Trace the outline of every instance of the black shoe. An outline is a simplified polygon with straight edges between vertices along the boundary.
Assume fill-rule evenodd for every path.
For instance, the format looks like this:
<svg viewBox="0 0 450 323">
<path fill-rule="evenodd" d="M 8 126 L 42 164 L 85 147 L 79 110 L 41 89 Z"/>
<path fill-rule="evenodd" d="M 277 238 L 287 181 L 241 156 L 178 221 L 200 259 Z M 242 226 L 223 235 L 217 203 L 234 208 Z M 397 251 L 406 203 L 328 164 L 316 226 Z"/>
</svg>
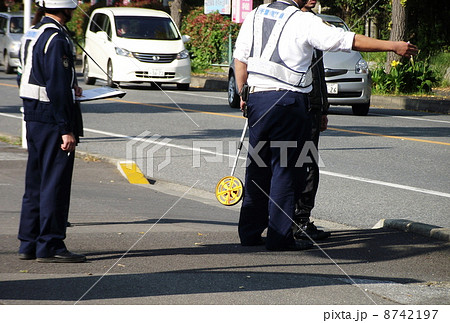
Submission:
<svg viewBox="0 0 450 323">
<path fill-rule="evenodd" d="M 76 254 L 69 251 L 64 251 L 66 252 L 50 257 L 37 258 L 37 262 L 46 263 L 76 263 L 85 262 L 86 260 L 86 256 L 80 254 Z"/>
<path fill-rule="evenodd" d="M 241 242 L 241 246 L 257 246 L 264 245 L 266 240 L 265 238 L 261 237 L 260 238 L 260 239 L 253 241 L 249 241 Z"/>
<path fill-rule="evenodd" d="M 295 242 L 293 244 L 285 246 L 275 247 L 265 247 L 269 250 L 274 251 L 296 251 L 305 250 L 309 249 L 313 247 L 313 243 L 309 241 L 303 240 L 295 240 Z"/>
<path fill-rule="evenodd" d="M 19 259 L 22 260 L 31 260 L 36 259 L 36 257 L 34 253 L 19 253 Z"/>
<path fill-rule="evenodd" d="M 329 237 L 331 234 L 330 232 L 326 232 L 322 230 L 317 229 L 317 228 L 314 224 L 314 222 L 306 222 L 308 223 L 300 224 L 300 228 L 297 228 L 297 230 L 294 234 L 294 238 L 296 239 L 305 240 L 313 239 L 314 241 L 319 240 L 323 240 Z"/>
</svg>

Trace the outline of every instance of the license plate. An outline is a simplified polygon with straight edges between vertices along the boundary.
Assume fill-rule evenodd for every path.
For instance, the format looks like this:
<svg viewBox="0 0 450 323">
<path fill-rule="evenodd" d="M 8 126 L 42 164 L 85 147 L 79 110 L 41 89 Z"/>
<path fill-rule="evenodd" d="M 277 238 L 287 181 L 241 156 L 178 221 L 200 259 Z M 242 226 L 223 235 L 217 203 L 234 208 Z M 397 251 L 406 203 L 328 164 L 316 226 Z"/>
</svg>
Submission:
<svg viewBox="0 0 450 323">
<path fill-rule="evenodd" d="M 338 84 L 336 83 L 327 83 L 327 90 L 328 94 L 338 94 Z"/>
<path fill-rule="evenodd" d="M 153 77 L 158 76 L 164 76 L 165 74 L 163 70 L 155 69 L 151 69 L 148 71 L 148 75 L 151 77 L 152 75 Z"/>
</svg>

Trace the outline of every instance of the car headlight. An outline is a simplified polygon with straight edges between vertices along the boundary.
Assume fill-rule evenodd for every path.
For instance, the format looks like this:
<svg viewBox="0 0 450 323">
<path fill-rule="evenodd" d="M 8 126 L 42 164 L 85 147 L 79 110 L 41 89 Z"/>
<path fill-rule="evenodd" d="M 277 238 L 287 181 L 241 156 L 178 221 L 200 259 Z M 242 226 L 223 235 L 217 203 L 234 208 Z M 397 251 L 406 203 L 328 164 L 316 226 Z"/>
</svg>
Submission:
<svg viewBox="0 0 450 323">
<path fill-rule="evenodd" d="M 115 47 L 115 51 L 117 55 L 129 57 L 133 57 L 132 53 L 129 51 L 123 48 L 117 47 Z"/>
<path fill-rule="evenodd" d="M 176 59 L 185 59 L 189 58 L 189 53 L 186 49 L 178 53 Z"/>
<path fill-rule="evenodd" d="M 367 74 L 369 71 L 368 63 L 363 59 L 360 59 L 357 63 L 355 67 L 355 73 L 360 74 Z"/>
<path fill-rule="evenodd" d="M 21 43 L 19 42 L 12 42 L 9 46 L 8 50 L 10 54 L 11 53 L 18 54 L 18 53 L 20 50 Z"/>
</svg>

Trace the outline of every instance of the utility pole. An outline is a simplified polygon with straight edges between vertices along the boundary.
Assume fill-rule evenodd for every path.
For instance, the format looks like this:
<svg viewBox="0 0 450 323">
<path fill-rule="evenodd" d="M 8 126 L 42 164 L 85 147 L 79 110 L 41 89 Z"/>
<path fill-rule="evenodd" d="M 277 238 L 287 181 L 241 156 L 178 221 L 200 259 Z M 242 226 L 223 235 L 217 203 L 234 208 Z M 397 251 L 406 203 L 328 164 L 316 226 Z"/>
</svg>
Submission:
<svg viewBox="0 0 450 323">
<path fill-rule="evenodd" d="M 24 34 L 30 28 L 31 20 L 31 8 L 32 0 L 23 0 L 24 8 Z"/>
</svg>

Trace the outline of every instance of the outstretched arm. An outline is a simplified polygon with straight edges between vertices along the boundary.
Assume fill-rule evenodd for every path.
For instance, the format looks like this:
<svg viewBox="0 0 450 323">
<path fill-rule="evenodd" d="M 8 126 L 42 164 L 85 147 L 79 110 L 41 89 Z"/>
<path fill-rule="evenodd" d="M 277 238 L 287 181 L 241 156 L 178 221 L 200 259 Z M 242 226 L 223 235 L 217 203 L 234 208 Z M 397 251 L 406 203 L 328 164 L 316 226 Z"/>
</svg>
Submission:
<svg viewBox="0 0 450 323">
<path fill-rule="evenodd" d="M 418 53 L 418 47 L 408 42 L 398 41 L 388 41 L 380 40 L 372 38 L 359 34 L 355 34 L 352 49 L 359 51 L 366 52 L 391 51 L 397 54 L 408 58 Z"/>
</svg>

